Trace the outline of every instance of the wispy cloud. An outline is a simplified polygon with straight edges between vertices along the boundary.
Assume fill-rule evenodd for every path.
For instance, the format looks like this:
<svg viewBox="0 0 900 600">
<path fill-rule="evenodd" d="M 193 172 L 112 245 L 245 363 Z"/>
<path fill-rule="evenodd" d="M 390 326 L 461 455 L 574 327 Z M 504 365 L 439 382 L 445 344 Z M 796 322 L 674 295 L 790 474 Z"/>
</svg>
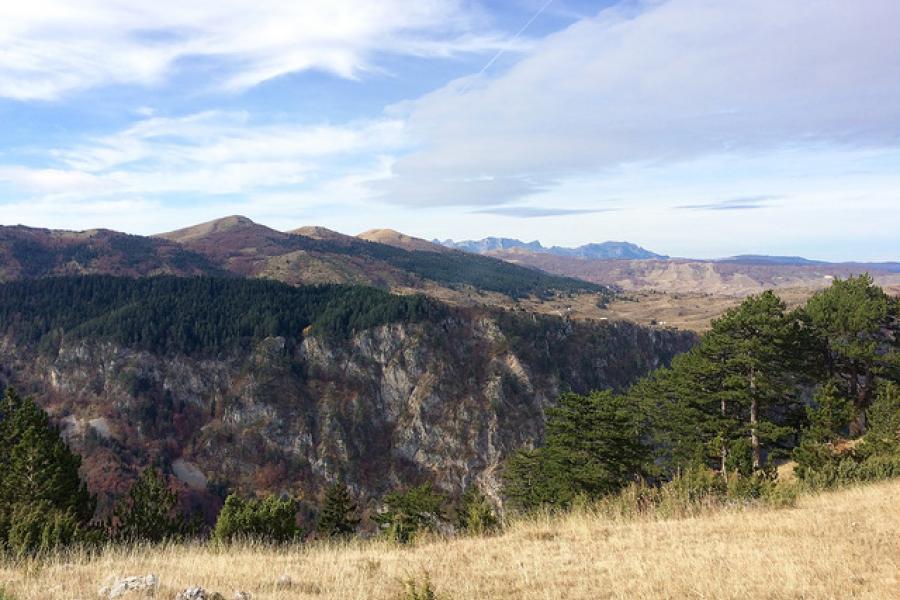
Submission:
<svg viewBox="0 0 900 600">
<path fill-rule="evenodd" d="M 772 201 L 780 197 L 776 195 L 755 195 L 728 199 L 710 203 L 682 205 L 674 207 L 678 209 L 727 211 L 730 210 L 751 210 L 755 209 L 768 208 L 772 206 Z"/>
<path fill-rule="evenodd" d="M 112 84 L 157 85 L 190 59 L 214 60 L 214 86 L 237 91 L 289 73 L 315 69 L 350 79 L 377 68 L 376 55 L 383 53 L 417 56 L 452 56 L 464 53 L 486 53 L 504 49 L 522 49 L 527 43 L 511 43 L 506 36 L 480 27 L 477 13 L 458 0 L 431 0 L 427 2 L 344 0 L 190 0 L 155 0 L 148 2 L 123 2 L 119 0 L 45 0 L 38 2 L 1 2 L 0 12 L 0 96 L 23 100 L 53 100 L 71 91 Z"/>
<path fill-rule="evenodd" d="M 599 209 L 572 209 L 545 207 L 517 206 L 501 206 L 472 211 L 473 214 L 488 214 L 508 217 L 521 218 L 535 218 L 565 216 L 589 214 L 614 211 L 618 209 L 611 208 Z"/>
<path fill-rule="evenodd" d="M 379 184 L 385 199 L 408 204 L 492 204 L 507 202 L 556 187 L 563 180 L 588 174 L 599 177 L 624 165 L 674 163 L 706 156 L 773 152 L 783 148 L 895 147 L 900 108 L 900 37 L 896 33 L 900 4 L 892 0 L 793 0 L 759 0 L 725 3 L 708 0 L 671 0 L 663 2 L 624 2 L 540 40 L 524 58 L 504 72 L 460 79 L 422 98 L 392 107 L 395 114 L 407 120 L 409 132 L 420 148 L 396 161 L 393 180 Z M 434 193 L 419 193 L 436 182 L 439 187 Z"/>
</svg>

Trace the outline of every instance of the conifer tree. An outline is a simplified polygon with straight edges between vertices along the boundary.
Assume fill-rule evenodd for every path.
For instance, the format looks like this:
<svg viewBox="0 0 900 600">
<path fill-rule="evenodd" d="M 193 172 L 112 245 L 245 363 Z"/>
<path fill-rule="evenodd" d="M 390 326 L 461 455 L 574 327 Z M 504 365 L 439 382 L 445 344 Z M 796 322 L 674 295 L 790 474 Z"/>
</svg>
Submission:
<svg viewBox="0 0 900 600">
<path fill-rule="evenodd" d="M 168 487 L 164 478 L 154 467 L 147 467 L 141 474 L 130 490 L 129 494 L 116 505 L 109 527 L 112 538 L 127 542 L 143 541 L 156 543 L 180 538 L 187 532 L 187 523 L 183 516 L 176 512 L 178 497 L 175 491 Z"/>
<path fill-rule="evenodd" d="M 93 515 L 95 504 L 79 474 L 81 458 L 70 450 L 60 437 L 58 428 L 51 423 L 47 414 L 30 398 L 20 398 L 13 389 L 8 389 L 0 403 L 0 509 L 20 503 L 28 504 L 44 501 L 62 512 L 71 511 L 81 522 L 88 522 Z"/>
<path fill-rule="evenodd" d="M 321 510 L 317 522 L 317 532 L 320 536 L 329 537 L 338 537 L 352 535 L 360 521 L 356 516 L 357 506 L 346 485 L 341 482 L 334 482 L 326 490 Z"/>
<path fill-rule="evenodd" d="M 877 384 L 881 379 L 900 380 L 900 300 L 888 296 L 881 288 L 876 286 L 868 273 L 843 280 L 835 280 L 830 287 L 812 296 L 805 306 L 804 313 L 819 341 L 820 364 L 827 377 L 841 382 L 844 392 L 852 400 L 856 414 L 851 429 L 851 435 L 860 435 L 866 431 L 866 412 L 872 402 Z"/>
<path fill-rule="evenodd" d="M 784 413 L 799 407 L 790 397 L 796 390 L 794 375 L 796 371 L 793 361 L 796 354 L 797 332 L 796 320 L 785 314 L 785 305 L 774 293 L 768 291 L 756 296 L 749 297 L 738 307 L 730 310 L 722 317 L 713 321 L 711 330 L 703 336 L 698 351 L 716 383 L 716 394 L 720 398 L 722 416 L 736 415 L 744 425 L 742 435 L 748 435 L 753 472 L 762 469 L 763 444 L 776 441 L 790 431 L 766 418 L 769 409 L 777 407 Z M 723 447 L 732 440 L 721 440 Z"/>
<path fill-rule="evenodd" d="M 649 449 L 643 442 L 646 424 L 637 407 L 629 398 L 604 391 L 584 396 L 572 393 L 563 394 L 555 407 L 546 410 L 548 417 L 544 446 L 534 451 L 520 451 L 509 460 L 504 473 L 505 493 L 512 503 L 525 510 L 546 506 L 566 507 L 579 495 L 595 498 L 614 492 L 644 472 L 650 455 Z"/>
</svg>

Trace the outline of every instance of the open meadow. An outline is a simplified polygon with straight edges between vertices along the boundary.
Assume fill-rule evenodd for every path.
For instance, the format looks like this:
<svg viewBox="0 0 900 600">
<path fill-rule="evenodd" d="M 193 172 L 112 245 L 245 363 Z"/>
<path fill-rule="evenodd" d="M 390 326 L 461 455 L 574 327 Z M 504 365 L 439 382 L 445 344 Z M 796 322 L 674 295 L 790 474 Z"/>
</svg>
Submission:
<svg viewBox="0 0 900 600">
<path fill-rule="evenodd" d="M 240 590 L 259 600 L 316 599 L 365 600 L 430 597 L 409 595 L 404 582 L 429 579 L 438 599 L 523 599 L 562 600 L 611 598 L 786 599 L 900 598 L 900 482 L 896 481 L 801 497 L 795 509 L 741 508 L 717 510 L 693 518 L 616 520 L 581 510 L 562 517 L 544 517 L 516 522 L 498 536 L 427 540 L 406 548 L 379 541 L 298 545 L 283 549 L 242 546 L 220 551 L 203 545 L 111 550 L 95 558 L 76 555 L 47 562 L 2 566 L 0 580 L 7 595 L 17 600 L 94 599 L 110 577 L 155 574 L 161 579 L 156 598 L 172 599 L 182 589 L 195 585 L 220 592 L 229 600 Z"/>
</svg>

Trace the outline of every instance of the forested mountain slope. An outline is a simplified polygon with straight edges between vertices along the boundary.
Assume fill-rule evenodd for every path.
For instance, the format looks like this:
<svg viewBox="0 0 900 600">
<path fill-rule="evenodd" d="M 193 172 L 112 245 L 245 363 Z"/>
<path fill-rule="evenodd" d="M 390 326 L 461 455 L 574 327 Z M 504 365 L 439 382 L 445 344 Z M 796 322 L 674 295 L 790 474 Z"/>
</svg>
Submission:
<svg viewBox="0 0 900 600">
<path fill-rule="evenodd" d="M 142 465 L 156 464 L 177 477 L 201 505 L 214 507 L 227 490 L 311 493 L 330 480 L 342 477 L 365 499 L 402 485 L 430 481 L 451 493 L 476 480 L 488 490 L 497 488 L 499 463 L 516 448 L 541 440 L 545 409 L 564 390 L 620 389 L 694 344 L 693 334 L 643 328 L 627 323 L 573 323 L 562 319 L 484 309 L 449 308 L 418 296 L 398 297 L 365 287 L 299 287 L 255 280 L 171 278 L 141 280 L 97 277 L 17 281 L 0 285 L 0 384 L 11 384 L 41 400 L 85 459 L 83 471 L 102 504 L 125 489 Z"/>
</svg>

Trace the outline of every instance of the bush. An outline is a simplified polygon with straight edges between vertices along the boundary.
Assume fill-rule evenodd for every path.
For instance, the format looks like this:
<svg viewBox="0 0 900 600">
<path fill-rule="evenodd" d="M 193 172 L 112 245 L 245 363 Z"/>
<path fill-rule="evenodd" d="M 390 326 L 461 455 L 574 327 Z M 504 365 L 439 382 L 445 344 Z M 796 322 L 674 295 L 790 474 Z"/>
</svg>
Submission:
<svg viewBox="0 0 900 600">
<path fill-rule="evenodd" d="M 423 577 L 421 584 L 414 578 L 408 578 L 403 584 L 404 590 L 397 598 L 397 600 L 439 600 L 440 597 L 434 590 L 427 572 Z"/>
<path fill-rule="evenodd" d="M 409 543 L 417 533 L 424 531 L 434 531 L 444 519 L 441 510 L 444 501 L 444 497 L 433 491 L 430 484 L 424 484 L 402 492 L 393 492 L 386 495 L 384 499 L 385 509 L 382 513 L 375 515 L 374 519 L 379 525 L 389 540 L 402 544 Z"/>
<path fill-rule="evenodd" d="M 268 543 L 285 543 L 294 541 L 300 538 L 301 530 L 297 524 L 297 502 L 292 499 L 281 499 L 273 495 L 262 499 L 251 499 L 245 500 L 232 493 L 227 499 L 218 517 L 213 533 L 213 539 L 220 543 L 231 543 L 237 541 L 258 541 Z"/>
<path fill-rule="evenodd" d="M 765 475 L 743 476 L 737 473 L 730 474 L 727 481 L 718 473 L 705 467 L 697 467 L 676 475 L 673 479 L 658 486 L 649 485 L 645 482 L 633 483 L 625 487 L 620 493 L 603 498 L 594 504 L 597 511 L 608 516 L 630 518 L 641 517 L 664 518 L 679 518 L 696 516 L 710 510 L 732 505 L 743 505 L 755 503 L 778 507 L 790 507 L 795 505 L 800 489 L 797 484 L 779 482 Z"/>
<path fill-rule="evenodd" d="M 466 490 L 461 497 L 456 509 L 456 520 L 455 524 L 458 530 L 480 535 L 496 530 L 500 525 L 496 512 L 490 501 L 478 488 L 473 486 Z"/>
<path fill-rule="evenodd" d="M 85 539 L 83 526 L 72 510 L 60 511 L 47 501 L 42 501 L 34 504 L 20 504 L 12 511 L 7 536 L 7 550 L 13 555 L 19 557 L 30 555 L 42 554 L 68 546 Z"/>
</svg>

